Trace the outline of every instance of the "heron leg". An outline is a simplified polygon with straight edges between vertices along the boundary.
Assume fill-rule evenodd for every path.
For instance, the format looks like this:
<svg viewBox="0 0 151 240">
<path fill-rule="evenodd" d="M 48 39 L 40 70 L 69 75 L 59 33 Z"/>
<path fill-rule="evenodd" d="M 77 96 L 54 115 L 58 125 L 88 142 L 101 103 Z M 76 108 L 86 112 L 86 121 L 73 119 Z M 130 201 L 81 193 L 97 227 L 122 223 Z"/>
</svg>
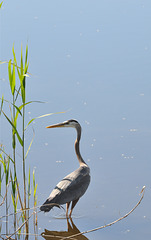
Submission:
<svg viewBox="0 0 151 240">
<path fill-rule="evenodd" d="M 73 209 L 77 203 L 79 199 L 80 198 L 77 199 L 73 201 L 72 200 L 72 204 L 71 209 L 69 214 L 69 218 L 71 218 L 71 216 Z"/>
<path fill-rule="evenodd" d="M 71 202 L 67 202 L 66 205 L 66 217 L 68 217 L 68 213 L 69 207 Z"/>
</svg>

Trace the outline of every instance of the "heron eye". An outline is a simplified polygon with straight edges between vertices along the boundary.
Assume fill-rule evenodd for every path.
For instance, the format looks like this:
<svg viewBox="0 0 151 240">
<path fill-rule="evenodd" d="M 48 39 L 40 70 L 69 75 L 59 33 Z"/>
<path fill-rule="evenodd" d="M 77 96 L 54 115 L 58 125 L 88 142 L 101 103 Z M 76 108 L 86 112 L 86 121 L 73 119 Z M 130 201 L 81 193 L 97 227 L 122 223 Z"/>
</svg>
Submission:
<svg viewBox="0 0 151 240">
<path fill-rule="evenodd" d="M 69 125 L 69 122 L 67 121 L 63 122 L 67 125 Z"/>
</svg>

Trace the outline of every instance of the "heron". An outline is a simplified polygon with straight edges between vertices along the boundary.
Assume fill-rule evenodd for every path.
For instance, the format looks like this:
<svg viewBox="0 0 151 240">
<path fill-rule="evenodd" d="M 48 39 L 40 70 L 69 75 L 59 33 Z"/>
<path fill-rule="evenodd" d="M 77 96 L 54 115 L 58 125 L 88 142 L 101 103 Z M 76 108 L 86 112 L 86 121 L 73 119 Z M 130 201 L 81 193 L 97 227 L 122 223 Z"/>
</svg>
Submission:
<svg viewBox="0 0 151 240">
<path fill-rule="evenodd" d="M 75 206 L 81 197 L 83 196 L 87 189 L 89 185 L 90 181 L 90 169 L 83 159 L 80 152 L 80 146 L 81 133 L 82 129 L 80 125 L 77 120 L 69 120 L 64 122 L 56 124 L 47 127 L 45 128 L 49 128 L 68 127 L 75 128 L 77 132 L 77 137 L 75 141 L 75 150 L 77 158 L 79 162 L 79 168 L 72 172 L 61 180 L 52 191 L 49 196 L 40 208 L 41 211 L 48 212 L 55 206 L 57 207 L 61 205 L 66 204 L 66 216 L 68 219 L 68 216 L 71 217 L 72 212 Z M 71 201 L 72 203 L 69 215 L 68 214 L 69 208 Z"/>
</svg>

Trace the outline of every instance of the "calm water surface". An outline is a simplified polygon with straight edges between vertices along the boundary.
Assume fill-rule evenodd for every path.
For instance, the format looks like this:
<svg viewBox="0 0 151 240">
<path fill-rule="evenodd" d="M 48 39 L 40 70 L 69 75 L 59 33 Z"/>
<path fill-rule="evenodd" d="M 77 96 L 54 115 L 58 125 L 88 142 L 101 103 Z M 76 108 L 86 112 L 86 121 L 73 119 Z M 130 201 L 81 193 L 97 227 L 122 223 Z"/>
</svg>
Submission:
<svg viewBox="0 0 151 240">
<path fill-rule="evenodd" d="M 61 1 L 15 1 L 5 1 L 0 12 L 0 60 L 7 60 L 13 57 L 11 51 L 14 42 L 18 58 L 22 42 L 24 49 L 27 42 L 29 46 L 29 59 L 30 65 L 29 70 L 32 74 L 27 83 L 27 100 L 40 100 L 48 103 L 42 104 L 34 104 L 27 107 L 27 120 L 40 115 L 52 112 L 66 111 L 68 112 L 37 120 L 33 124 L 35 132 L 35 138 L 26 165 L 35 168 L 38 187 L 38 205 L 43 203 L 57 183 L 65 176 L 79 166 L 74 151 L 74 143 L 76 136 L 75 129 L 44 129 L 48 125 L 74 118 L 78 120 L 82 127 L 81 152 L 83 157 L 90 167 L 91 171 L 91 183 L 86 193 L 81 199 L 75 208 L 73 214 L 73 222 L 67 222 L 64 209 L 54 209 L 49 214 L 38 213 L 38 235 L 47 230 L 48 234 L 59 232 L 67 235 L 68 229 L 74 232 L 89 230 L 111 222 L 127 213 L 140 199 L 139 193 L 144 185 L 146 185 L 145 196 L 140 206 L 127 218 L 109 228 L 87 234 L 82 239 L 110 239 L 149 240 L 151 235 L 151 180 L 150 176 L 151 168 L 151 75 L 150 67 L 151 59 L 151 30 L 150 26 L 151 18 L 151 2 L 147 0 L 121 1 L 117 0 L 101 1 L 71 1 L 67 0 Z M 7 66 L 0 64 L 0 95 L 4 94 L 5 98 L 9 98 Z M 8 141 L 9 129 L 5 121 L 0 119 L 0 141 L 9 148 L 12 144 Z M 27 130 L 26 145 L 27 147 L 32 137 L 32 128 Z M 40 235 L 37 239 L 43 239 Z"/>
</svg>

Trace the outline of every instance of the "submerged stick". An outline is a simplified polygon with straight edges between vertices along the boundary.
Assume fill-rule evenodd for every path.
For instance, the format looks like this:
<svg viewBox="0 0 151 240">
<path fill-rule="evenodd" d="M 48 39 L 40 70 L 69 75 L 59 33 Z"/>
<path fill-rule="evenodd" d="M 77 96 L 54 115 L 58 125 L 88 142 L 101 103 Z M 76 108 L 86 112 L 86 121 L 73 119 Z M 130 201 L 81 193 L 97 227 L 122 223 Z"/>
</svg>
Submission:
<svg viewBox="0 0 151 240">
<path fill-rule="evenodd" d="M 34 206 L 30 208 L 26 208 L 26 209 L 21 208 L 21 210 L 14 212 L 16 213 L 11 213 L 7 215 L 0 216 L 0 219 L 15 215 L 19 214 L 20 213 L 24 213 L 25 211 L 34 210 L 41 207 L 41 205 L 37 205 L 39 206 Z M 54 203 L 56 204 L 52 203 L 50 203 L 45 205 L 51 206 L 49 205 L 54 206 L 55 206 L 59 208 L 63 208 L 61 209 L 65 210 L 64 207 L 60 206 L 61 205 Z M 43 211 L 40 210 L 36 213 L 39 213 Z"/>
<path fill-rule="evenodd" d="M 25 220 L 27 221 L 24 221 L 22 225 L 13 233 L 5 238 L 8 239 L 9 239 L 19 231 L 28 221 L 34 213 L 34 212 L 28 217 L 29 218 Z"/>
<path fill-rule="evenodd" d="M 127 213 L 122 217 L 121 217 L 118 219 L 110 223 L 93 229 L 82 232 L 66 237 L 62 237 L 60 240 L 70 239 L 74 239 L 77 235 L 78 236 L 88 233 L 96 231 L 113 225 L 114 224 L 122 220 L 130 215 L 138 206 L 142 201 L 145 193 L 145 186 L 143 186 L 142 191 L 141 189 L 140 195 L 142 194 L 141 198 L 140 199 L 136 205 Z M 34 211 L 27 220 L 12 234 L 9 236 L 7 236 L 7 239 L 9 239 L 21 229 L 31 217 L 34 213 Z M 43 237 L 50 237 L 50 235 L 48 235 L 42 234 Z M 55 236 L 56 238 L 60 238 L 60 236 Z M 30 233 L 27 233 L 27 235 L 30 235 Z M 27 208 L 26 210 L 22 210 L 24 211 L 28 210 Z M 0 235 L 1 238 L 3 236 L 1 235 Z M 38 213 L 40 212 L 42 211 L 38 211 Z M 40 206 L 35 207 L 37 208 Z M 34 208 L 29 208 L 32 209 Z M 12 215 L 14 214 L 9 214 Z M 21 210 L 20 212 L 22 212 Z M 39 236 L 41 236 L 40 234 Z"/>
<path fill-rule="evenodd" d="M 100 227 L 89 230 L 79 233 L 72 235 L 68 237 L 62 238 L 59 240 L 70 239 L 71 239 L 77 236 L 88 233 L 96 231 L 104 228 L 107 227 L 111 226 L 116 223 L 122 220 L 127 217 L 136 209 L 143 199 L 145 191 L 143 190 L 145 190 L 145 186 L 144 185 L 140 193 L 141 194 L 143 195 L 141 197 L 137 204 L 132 208 L 134 209 L 132 209 L 126 214 L 122 217 L 121 217 L 118 219 L 110 223 Z"/>
</svg>

